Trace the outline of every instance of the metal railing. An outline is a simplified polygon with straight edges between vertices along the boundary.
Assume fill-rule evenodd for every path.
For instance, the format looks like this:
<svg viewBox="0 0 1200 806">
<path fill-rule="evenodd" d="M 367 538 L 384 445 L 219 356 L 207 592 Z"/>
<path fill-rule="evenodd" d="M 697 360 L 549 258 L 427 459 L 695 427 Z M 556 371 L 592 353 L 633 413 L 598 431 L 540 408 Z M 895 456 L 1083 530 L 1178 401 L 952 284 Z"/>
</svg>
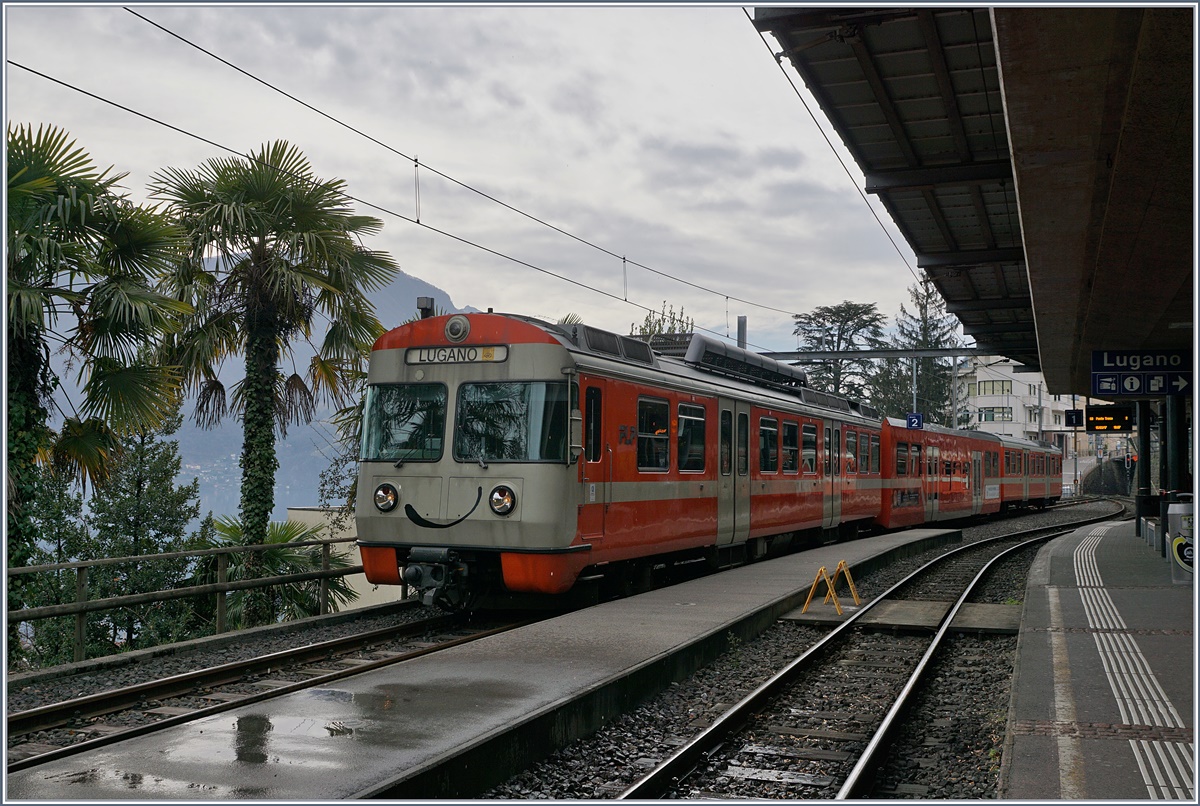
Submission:
<svg viewBox="0 0 1200 806">
<path fill-rule="evenodd" d="M 7 614 L 7 624 L 21 623 L 62 616 L 75 616 L 73 655 L 75 662 L 85 659 L 87 614 L 138 605 L 216 594 L 215 634 L 227 632 L 226 597 L 231 592 L 320 579 L 318 599 L 320 615 L 328 613 L 330 603 L 329 580 L 364 572 L 361 564 L 337 569 L 330 569 L 331 545 L 352 542 L 357 538 L 343 538 L 228 547 L 80 561 L 6 569 L 8 578 L 33 574 L 69 570 L 76 571 L 75 602 L 11 610 Z M 87 581 L 89 569 L 119 564 L 173 560 L 217 555 L 217 582 L 92 600 L 88 599 Z M 321 570 L 234 581 L 228 581 L 229 557 L 234 554 L 309 547 L 321 546 L 322 561 Z"/>
</svg>

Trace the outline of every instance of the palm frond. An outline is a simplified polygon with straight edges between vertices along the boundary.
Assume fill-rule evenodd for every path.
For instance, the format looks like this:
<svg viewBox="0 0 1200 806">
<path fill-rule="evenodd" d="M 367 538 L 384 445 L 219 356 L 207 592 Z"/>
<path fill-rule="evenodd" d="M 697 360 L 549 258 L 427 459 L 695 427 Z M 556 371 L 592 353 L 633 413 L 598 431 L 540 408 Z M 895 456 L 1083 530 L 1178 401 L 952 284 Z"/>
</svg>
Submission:
<svg viewBox="0 0 1200 806">
<path fill-rule="evenodd" d="M 91 364 L 91 372 L 84 385 L 84 401 L 81 414 L 103 420 L 119 431 L 157 427 L 168 417 L 179 398 L 182 376 L 177 366 L 122 365 L 111 358 L 97 358 Z"/>
<path fill-rule="evenodd" d="M 113 460 L 120 455 L 122 442 L 116 432 L 105 422 L 96 418 L 81 419 L 72 417 L 65 421 L 60 432 L 52 435 L 43 456 L 49 460 L 49 466 L 66 475 L 86 489 L 89 482 L 94 486 L 107 480 Z"/>
<path fill-rule="evenodd" d="M 227 412 L 227 399 L 225 385 L 216 377 L 211 376 L 206 378 L 201 382 L 194 412 L 194 419 L 198 426 L 204 429 L 210 429 L 223 420 Z"/>
</svg>

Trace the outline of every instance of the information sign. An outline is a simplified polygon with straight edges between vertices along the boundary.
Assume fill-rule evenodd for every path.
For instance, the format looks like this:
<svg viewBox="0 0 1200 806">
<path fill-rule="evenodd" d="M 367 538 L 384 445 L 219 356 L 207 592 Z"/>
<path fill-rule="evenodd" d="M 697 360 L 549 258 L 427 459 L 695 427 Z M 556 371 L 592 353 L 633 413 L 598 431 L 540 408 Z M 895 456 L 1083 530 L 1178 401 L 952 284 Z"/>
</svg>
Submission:
<svg viewBox="0 0 1200 806">
<path fill-rule="evenodd" d="M 923 415 L 919 413 L 908 413 L 906 416 L 906 427 L 909 429 L 923 429 Z"/>
<path fill-rule="evenodd" d="M 1080 409 L 1070 409 L 1065 412 L 1066 416 L 1065 423 L 1067 427 L 1080 427 L 1084 425 L 1084 412 Z"/>
<path fill-rule="evenodd" d="M 1099 350 L 1092 353 L 1092 395 L 1100 397 L 1160 397 L 1179 394 L 1190 394 L 1192 379 L 1192 353 L 1188 350 Z"/>
</svg>

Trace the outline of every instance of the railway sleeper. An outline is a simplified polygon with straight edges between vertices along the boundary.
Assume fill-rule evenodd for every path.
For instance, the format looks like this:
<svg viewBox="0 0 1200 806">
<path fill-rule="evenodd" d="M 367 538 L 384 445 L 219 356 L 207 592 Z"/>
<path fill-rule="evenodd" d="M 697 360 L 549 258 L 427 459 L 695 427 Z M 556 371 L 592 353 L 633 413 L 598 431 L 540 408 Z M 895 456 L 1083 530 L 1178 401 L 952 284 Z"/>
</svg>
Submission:
<svg viewBox="0 0 1200 806">
<path fill-rule="evenodd" d="M 732 764 L 719 773 L 721 776 L 774 783 L 781 783 L 822 788 L 830 786 L 835 782 L 831 776 L 818 776 L 806 773 L 748 767 Z"/>
</svg>

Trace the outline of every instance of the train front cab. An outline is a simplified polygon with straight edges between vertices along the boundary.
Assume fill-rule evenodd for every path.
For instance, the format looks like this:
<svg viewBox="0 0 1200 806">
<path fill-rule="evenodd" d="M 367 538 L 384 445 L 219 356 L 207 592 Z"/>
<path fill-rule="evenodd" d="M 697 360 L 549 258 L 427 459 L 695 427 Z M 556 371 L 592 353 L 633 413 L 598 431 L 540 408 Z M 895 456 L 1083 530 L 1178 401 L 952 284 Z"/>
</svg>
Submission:
<svg viewBox="0 0 1200 806">
<path fill-rule="evenodd" d="M 535 593 L 560 593 L 570 588 L 588 560 L 587 546 L 576 540 L 577 470 L 573 463 L 579 428 L 573 414 L 577 401 L 570 354 L 558 341 L 537 327 L 499 315 L 476 314 L 418 320 L 384 334 L 375 345 L 370 363 L 356 509 L 359 548 L 368 581 L 377 584 L 413 584 L 446 609 L 465 606 L 464 591 L 490 586 Z"/>
</svg>

